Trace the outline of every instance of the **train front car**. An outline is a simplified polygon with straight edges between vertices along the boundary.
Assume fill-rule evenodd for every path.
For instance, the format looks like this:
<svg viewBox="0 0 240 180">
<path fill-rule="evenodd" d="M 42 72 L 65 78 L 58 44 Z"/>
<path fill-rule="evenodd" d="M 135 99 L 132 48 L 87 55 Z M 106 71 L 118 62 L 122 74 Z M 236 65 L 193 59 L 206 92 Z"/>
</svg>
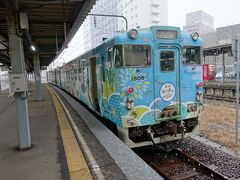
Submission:
<svg viewBox="0 0 240 180">
<path fill-rule="evenodd" d="M 111 78 L 108 73 L 108 95 L 109 119 L 118 124 L 118 129 L 119 137 L 127 144 L 131 147 L 136 147 L 154 144 L 163 144 L 167 142 L 172 142 L 179 139 L 195 130 L 198 124 L 198 116 L 200 111 L 202 98 L 202 70 L 200 57 L 202 42 L 197 33 L 189 34 L 182 33 L 179 28 L 173 27 L 161 27 L 157 26 L 146 29 L 138 30 L 130 30 L 129 33 L 122 33 L 115 38 L 115 45 L 108 49 L 108 53 L 112 57 L 114 70 Z"/>
</svg>

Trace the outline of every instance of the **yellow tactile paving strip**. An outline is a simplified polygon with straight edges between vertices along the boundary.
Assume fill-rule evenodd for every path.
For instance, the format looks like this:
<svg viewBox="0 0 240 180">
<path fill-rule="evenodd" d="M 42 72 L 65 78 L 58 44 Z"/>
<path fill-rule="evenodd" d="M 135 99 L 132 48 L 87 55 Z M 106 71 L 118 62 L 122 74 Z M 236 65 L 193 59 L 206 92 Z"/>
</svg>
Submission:
<svg viewBox="0 0 240 180">
<path fill-rule="evenodd" d="M 64 147 L 65 154 L 69 171 L 69 175 L 71 180 L 92 180 L 92 177 L 90 172 L 83 155 L 81 151 L 75 136 L 69 123 L 67 117 L 63 108 L 60 102 L 57 97 L 54 93 L 51 87 L 46 86 L 50 93 L 52 97 L 56 111 L 59 124 Z"/>
</svg>

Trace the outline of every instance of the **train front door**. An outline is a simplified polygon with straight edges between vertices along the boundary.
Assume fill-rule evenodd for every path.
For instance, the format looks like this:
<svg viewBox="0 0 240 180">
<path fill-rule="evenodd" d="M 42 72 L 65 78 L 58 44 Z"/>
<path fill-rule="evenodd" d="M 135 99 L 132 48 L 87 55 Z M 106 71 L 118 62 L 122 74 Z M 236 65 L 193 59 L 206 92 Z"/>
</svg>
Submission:
<svg viewBox="0 0 240 180">
<path fill-rule="evenodd" d="M 180 68 L 179 61 L 180 58 L 179 53 L 179 49 L 176 47 L 166 46 L 166 48 L 158 47 L 155 50 L 154 72 L 155 82 L 155 101 L 156 119 L 159 120 L 164 120 L 164 118 L 175 118 L 180 115 L 180 111 L 179 98 L 180 97 L 179 90 L 180 90 L 179 85 L 179 66 Z"/>
</svg>

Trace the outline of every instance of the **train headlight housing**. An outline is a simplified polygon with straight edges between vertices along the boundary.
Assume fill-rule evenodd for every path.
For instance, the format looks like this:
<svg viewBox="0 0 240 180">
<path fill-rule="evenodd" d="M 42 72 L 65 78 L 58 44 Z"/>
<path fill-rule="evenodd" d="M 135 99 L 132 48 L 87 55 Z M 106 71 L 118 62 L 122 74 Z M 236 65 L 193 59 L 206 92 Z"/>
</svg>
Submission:
<svg viewBox="0 0 240 180">
<path fill-rule="evenodd" d="M 138 31 L 135 29 L 131 29 L 130 31 L 129 29 L 128 36 L 132 39 L 136 39 L 138 36 Z"/>
<path fill-rule="evenodd" d="M 203 93 L 201 92 L 197 92 L 196 96 L 196 100 L 199 102 L 203 102 Z"/>
<path fill-rule="evenodd" d="M 197 110 L 197 104 L 195 103 L 190 103 L 192 104 L 188 104 L 187 107 L 188 112 L 196 112 Z"/>
<path fill-rule="evenodd" d="M 128 97 L 126 105 L 128 107 L 126 108 L 130 110 L 134 109 L 135 105 L 134 100 L 132 97 Z"/>
<path fill-rule="evenodd" d="M 193 32 L 191 36 L 193 37 L 191 38 L 195 41 L 198 40 L 199 36 L 200 35 L 196 32 Z"/>
</svg>

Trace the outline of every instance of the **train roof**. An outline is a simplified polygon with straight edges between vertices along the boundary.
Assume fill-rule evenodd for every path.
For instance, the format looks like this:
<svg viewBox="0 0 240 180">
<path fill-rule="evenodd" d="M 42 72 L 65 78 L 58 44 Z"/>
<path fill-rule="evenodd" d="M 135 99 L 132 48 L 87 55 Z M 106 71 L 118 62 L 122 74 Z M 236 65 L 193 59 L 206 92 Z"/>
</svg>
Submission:
<svg viewBox="0 0 240 180">
<path fill-rule="evenodd" d="M 193 40 L 192 35 L 188 33 L 181 31 L 179 27 L 167 26 L 152 26 L 148 28 L 136 29 L 138 32 L 138 36 L 136 39 L 130 38 L 128 34 L 130 32 L 128 31 L 120 32 L 113 37 L 109 39 L 106 40 L 99 45 L 77 57 L 71 61 L 68 63 L 70 63 L 74 60 L 80 57 L 88 56 L 92 54 L 96 54 L 100 49 L 109 47 L 110 46 L 114 44 L 152 44 L 153 42 L 156 44 L 170 44 L 174 43 L 179 45 L 180 46 L 202 46 L 202 39 L 200 38 L 197 40 Z M 177 38 L 175 39 L 158 39 L 156 36 L 156 32 L 159 30 L 172 31 L 176 31 L 177 33 Z"/>
<path fill-rule="evenodd" d="M 152 26 L 148 28 L 138 29 L 137 28 L 138 34 L 138 38 L 134 39 L 129 38 L 129 34 L 128 36 L 129 31 L 126 31 L 119 33 L 112 38 L 109 39 L 105 41 L 101 44 L 89 51 L 96 50 L 103 47 L 104 46 L 109 46 L 113 44 L 128 44 L 126 43 L 133 44 L 151 44 L 154 40 L 156 44 L 157 43 L 164 43 L 168 44 L 173 43 L 177 43 L 181 46 L 189 45 L 190 46 L 202 46 L 202 39 L 200 38 L 197 40 L 193 40 L 192 35 L 188 33 L 181 31 L 179 27 L 167 26 Z M 175 31 L 177 31 L 177 35 L 178 35 L 176 39 L 164 39 L 166 40 L 156 38 L 156 33 L 158 30 Z"/>
</svg>

